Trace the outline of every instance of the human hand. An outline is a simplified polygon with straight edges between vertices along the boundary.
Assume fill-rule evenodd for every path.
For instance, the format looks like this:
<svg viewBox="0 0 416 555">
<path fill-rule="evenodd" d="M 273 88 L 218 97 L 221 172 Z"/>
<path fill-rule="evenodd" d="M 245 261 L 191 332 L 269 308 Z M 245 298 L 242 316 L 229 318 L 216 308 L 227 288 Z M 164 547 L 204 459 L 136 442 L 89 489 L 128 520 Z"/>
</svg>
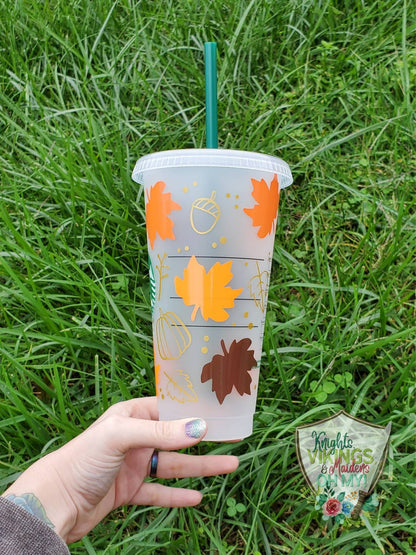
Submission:
<svg viewBox="0 0 416 555">
<path fill-rule="evenodd" d="M 171 487 L 145 480 L 149 475 L 151 458 L 155 449 L 160 450 L 157 471 L 157 478 L 176 478 L 217 475 L 232 472 L 238 467 L 238 457 L 223 455 L 210 455 L 196 456 L 171 452 L 194 445 L 202 439 L 206 432 L 206 422 L 199 419 L 191 419 L 159 422 L 155 397 L 121 402 L 109 408 L 102 416 L 80 435 L 56 451 L 39 460 L 25 471 L 3 495 L 20 495 L 30 493 L 37 497 L 58 534 L 69 544 L 84 536 L 113 509 L 126 504 L 142 504 L 169 507 L 192 506 L 198 504 L 202 498 L 201 493 L 195 490 Z"/>
</svg>

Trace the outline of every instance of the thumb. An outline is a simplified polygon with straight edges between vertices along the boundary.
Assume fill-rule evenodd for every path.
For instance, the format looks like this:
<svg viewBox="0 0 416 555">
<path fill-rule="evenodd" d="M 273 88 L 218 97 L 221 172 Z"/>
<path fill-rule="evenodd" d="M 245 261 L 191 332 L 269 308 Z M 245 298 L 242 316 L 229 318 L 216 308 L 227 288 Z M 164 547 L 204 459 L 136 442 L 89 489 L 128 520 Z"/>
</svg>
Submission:
<svg viewBox="0 0 416 555">
<path fill-rule="evenodd" d="M 113 415 L 102 421 L 101 425 L 104 438 L 111 438 L 110 443 L 112 448 L 122 453 L 126 453 L 129 449 L 146 447 L 155 449 L 172 450 L 180 449 L 196 444 L 205 436 L 207 429 L 207 425 L 205 420 L 198 418 L 167 421 L 162 421 L 146 420 L 118 415 Z M 96 428 L 95 433 L 99 432 Z"/>
</svg>

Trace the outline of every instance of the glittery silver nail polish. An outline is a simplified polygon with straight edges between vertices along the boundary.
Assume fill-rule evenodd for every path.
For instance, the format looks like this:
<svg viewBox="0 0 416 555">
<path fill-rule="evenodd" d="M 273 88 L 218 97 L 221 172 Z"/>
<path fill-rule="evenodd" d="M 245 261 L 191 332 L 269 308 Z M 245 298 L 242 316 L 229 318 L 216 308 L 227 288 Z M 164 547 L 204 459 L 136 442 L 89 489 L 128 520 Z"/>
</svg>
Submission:
<svg viewBox="0 0 416 555">
<path fill-rule="evenodd" d="M 188 437 L 193 438 L 199 438 L 203 436 L 206 430 L 206 423 L 204 420 L 200 419 L 193 419 L 195 420 L 188 421 L 185 425 L 185 432 Z"/>
</svg>

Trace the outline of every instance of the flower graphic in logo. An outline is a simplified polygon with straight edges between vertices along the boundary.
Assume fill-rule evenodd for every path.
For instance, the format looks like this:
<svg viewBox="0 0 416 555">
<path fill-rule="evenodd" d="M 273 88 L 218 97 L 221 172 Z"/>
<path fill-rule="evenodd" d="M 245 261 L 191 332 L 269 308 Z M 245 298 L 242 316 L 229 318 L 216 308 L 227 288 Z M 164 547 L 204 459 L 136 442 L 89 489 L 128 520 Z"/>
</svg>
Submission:
<svg viewBox="0 0 416 555">
<path fill-rule="evenodd" d="M 346 518 L 351 518 L 353 511 L 356 506 L 355 502 L 345 498 L 345 492 L 340 492 L 335 498 L 333 489 L 319 494 L 316 497 L 315 509 L 322 511 L 322 518 L 325 522 L 333 518 L 338 524 L 343 524 Z M 378 504 L 377 496 L 374 492 L 365 502 L 361 510 L 367 513 L 375 511 Z M 353 499 L 353 496 L 348 496 L 352 499 Z"/>
<path fill-rule="evenodd" d="M 335 516 L 342 512 L 342 504 L 338 499 L 334 498 L 330 498 L 323 504 L 322 508 L 323 514 L 326 516 Z"/>
<path fill-rule="evenodd" d="M 354 504 L 347 500 L 346 500 L 342 502 L 342 513 L 344 513 L 346 517 L 350 517 L 353 509 L 354 508 Z"/>
<path fill-rule="evenodd" d="M 315 508 L 322 511 L 322 518 L 325 522 L 332 518 L 339 524 L 343 524 L 345 519 L 346 518 L 350 517 L 355 505 L 350 501 L 345 499 L 345 492 L 340 492 L 335 498 L 335 493 L 333 489 L 327 489 L 326 492 L 320 493 L 316 498 L 316 503 Z"/>
</svg>

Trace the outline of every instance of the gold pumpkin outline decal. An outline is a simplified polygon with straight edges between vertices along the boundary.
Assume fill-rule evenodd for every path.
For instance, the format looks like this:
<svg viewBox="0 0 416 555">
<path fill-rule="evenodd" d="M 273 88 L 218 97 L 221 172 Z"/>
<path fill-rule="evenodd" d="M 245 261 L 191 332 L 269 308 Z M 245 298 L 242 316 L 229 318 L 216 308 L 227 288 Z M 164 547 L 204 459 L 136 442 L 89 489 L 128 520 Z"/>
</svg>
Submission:
<svg viewBox="0 0 416 555">
<path fill-rule="evenodd" d="M 214 190 L 209 198 L 200 198 L 195 200 L 192 204 L 190 217 L 191 225 L 194 231 L 199 234 L 207 234 L 214 228 L 220 217 L 221 213 L 220 207 L 215 201 L 216 195 L 216 191 Z M 211 216 L 212 222 L 208 216 Z"/>
<path fill-rule="evenodd" d="M 175 313 L 171 312 L 164 312 L 160 309 L 160 315 L 155 324 L 155 331 L 156 347 L 160 356 L 164 360 L 177 360 L 186 351 L 191 344 L 191 335 L 187 327 Z"/>
</svg>

